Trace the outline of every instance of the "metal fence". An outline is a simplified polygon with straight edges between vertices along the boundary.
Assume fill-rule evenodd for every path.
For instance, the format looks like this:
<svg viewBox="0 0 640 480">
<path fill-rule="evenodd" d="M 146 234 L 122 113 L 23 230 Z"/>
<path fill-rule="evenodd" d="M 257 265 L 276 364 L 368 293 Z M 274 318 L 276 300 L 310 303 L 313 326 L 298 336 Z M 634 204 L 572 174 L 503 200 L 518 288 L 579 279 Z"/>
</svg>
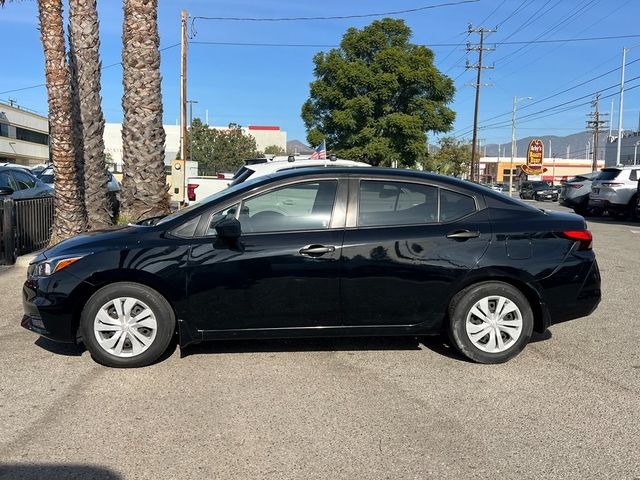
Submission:
<svg viewBox="0 0 640 480">
<path fill-rule="evenodd" d="M 0 264 L 13 264 L 17 256 L 44 248 L 50 242 L 54 213 L 54 197 L 49 197 L 19 200 L 5 199 L 0 200 Z"/>
</svg>

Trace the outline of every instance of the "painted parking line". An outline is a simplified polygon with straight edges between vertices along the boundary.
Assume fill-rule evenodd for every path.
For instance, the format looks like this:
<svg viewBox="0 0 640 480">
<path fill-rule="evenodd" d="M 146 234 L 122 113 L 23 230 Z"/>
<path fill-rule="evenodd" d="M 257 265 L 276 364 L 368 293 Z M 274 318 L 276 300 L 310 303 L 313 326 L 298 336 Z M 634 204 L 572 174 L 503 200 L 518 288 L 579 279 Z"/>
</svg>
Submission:
<svg viewBox="0 0 640 480">
<path fill-rule="evenodd" d="M 640 234 L 640 230 L 630 230 L 631 233 L 636 234 Z"/>
</svg>

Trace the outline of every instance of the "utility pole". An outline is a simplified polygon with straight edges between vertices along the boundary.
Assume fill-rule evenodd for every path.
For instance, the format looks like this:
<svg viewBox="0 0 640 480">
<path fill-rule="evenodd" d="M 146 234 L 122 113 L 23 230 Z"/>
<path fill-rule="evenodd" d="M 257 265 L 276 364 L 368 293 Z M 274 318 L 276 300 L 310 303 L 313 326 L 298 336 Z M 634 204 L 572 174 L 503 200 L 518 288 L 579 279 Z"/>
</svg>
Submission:
<svg viewBox="0 0 640 480">
<path fill-rule="evenodd" d="M 187 55 L 188 44 L 187 25 L 188 14 L 186 10 L 182 10 L 181 15 L 181 54 L 180 77 L 180 158 L 172 161 L 172 195 L 173 199 L 181 203 L 185 201 L 187 173 L 186 169 L 188 133 L 187 128 Z"/>
<path fill-rule="evenodd" d="M 609 115 L 605 114 L 599 112 L 599 101 L 600 95 L 599 93 L 594 96 L 592 103 L 594 111 L 587 115 L 591 119 L 587 121 L 587 128 L 592 130 L 593 138 L 593 150 L 592 171 L 595 172 L 598 168 L 597 162 L 598 158 L 598 141 L 599 133 L 606 131 L 608 119 L 600 119 Z"/>
<path fill-rule="evenodd" d="M 623 132 L 622 128 L 623 108 L 624 87 L 625 75 L 625 68 L 627 48 L 623 48 L 622 57 L 621 74 L 621 78 L 619 96 L 618 126 L 618 131 L 616 151 L 616 165 L 620 165 L 621 151 L 621 147 Z"/>
<path fill-rule="evenodd" d="M 484 37 L 485 33 L 489 33 L 497 31 L 497 29 L 485 29 L 484 27 L 474 28 L 470 24 L 468 28 L 468 33 L 480 33 L 479 45 L 475 45 L 467 44 L 466 51 L 478 51 L 478 62 L 475 64 L 471 64 L 467 61 L 465 68 L 470 69 L 472 68 L 477 70 L 476 83 L 470 85 L 475 87 L 476 91 L 475 95 L 474 118 L 472 145 L 472 150 L 470 176 L 472 181 L 479 181 L 479 161 L 477 147 L 477 140 L 478 118 L 479 106 L 480 86 L 490 86 L 490 84 L 481 84 L 481 73 L 483 69 L 492 69 L 496 67 L 492 66 L 483 66 L 483 51 L 494 51 L 496 48 L 488 48 L 484 47 Z"/>
</svg>

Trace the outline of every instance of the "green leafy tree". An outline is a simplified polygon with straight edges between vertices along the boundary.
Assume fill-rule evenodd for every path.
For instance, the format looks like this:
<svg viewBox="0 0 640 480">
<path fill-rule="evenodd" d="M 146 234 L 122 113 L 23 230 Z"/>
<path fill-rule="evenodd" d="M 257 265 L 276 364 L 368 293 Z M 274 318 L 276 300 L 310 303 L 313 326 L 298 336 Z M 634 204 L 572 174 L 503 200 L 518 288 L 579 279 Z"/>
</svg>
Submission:
<svg viewBox="0 0 640 480">
<path fill-rule="evenodd" d="M 285 150 L 281 147 L 277 145 L 270 145 L 265 148 L 264 153 L 264 154 L 271 155 L 283 155 L 285 154 Z"/>
<path fill-rule="evenodd" d="M 430 155 L 425 165 L 428 170 L 447 175 L 459 176 L 468 171 L 471 159 L 471 146 L 458 140 L 454 137 L 443 137 L 439 139 L 439 149 Z"/>
<path fill-rule="evenodd" d="M 410 43 L 411 30 L 402 20 L 386 18 L 374 22 L 360 30 L 351 27 L 343 37 L 339 48 L 316 54 L 314 58 L 316 80 L 310 84 L 310 97 L 302 106 L 302 116 L 307 129 L 307 139 L 311 145 L 319 145 L 324 138 L 328 147 L 342 157 L 362 161 L 375 165 L 389 166 L 395 161 L 401 166 L 410 167 L 427 160 L 427 132 L 445 132 L 451 129 L 456 114 L 446 106 L 452 101 L 455 90 L 452 80 L 439 72 L 433 63 L 434 55 L 430 49 Z"/>
<path fill-rule="evenodd" d="M 199 162 L 199 170 L 205 174 L 212 174 L 218 172 L 232 172 L 238 169 L 246 159 L 256 157 L 257 151 L 255 139 L 251 136 L 245 134 L 240 126 L 235 124 L 230 124 L 227 130 L 212 129 L 198 118 L 194 118 L 190 130 L 191 159 Z"/>
</svg>

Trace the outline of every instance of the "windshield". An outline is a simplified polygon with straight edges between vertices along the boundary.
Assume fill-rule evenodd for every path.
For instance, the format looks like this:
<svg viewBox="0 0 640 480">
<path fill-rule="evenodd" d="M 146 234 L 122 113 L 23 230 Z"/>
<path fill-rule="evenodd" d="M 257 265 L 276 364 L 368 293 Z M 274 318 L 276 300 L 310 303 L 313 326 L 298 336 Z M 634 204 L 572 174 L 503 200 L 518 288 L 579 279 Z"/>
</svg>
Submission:
<svg viewBox="0 0 640 480">
<path fill-rule="evenodd" d="M 535 188 L 545 188 L 549 187 L 549 184 L 543 181 L 534 181 L 536 182 L 532 182 L 532 187 Z"/>
</svg>

